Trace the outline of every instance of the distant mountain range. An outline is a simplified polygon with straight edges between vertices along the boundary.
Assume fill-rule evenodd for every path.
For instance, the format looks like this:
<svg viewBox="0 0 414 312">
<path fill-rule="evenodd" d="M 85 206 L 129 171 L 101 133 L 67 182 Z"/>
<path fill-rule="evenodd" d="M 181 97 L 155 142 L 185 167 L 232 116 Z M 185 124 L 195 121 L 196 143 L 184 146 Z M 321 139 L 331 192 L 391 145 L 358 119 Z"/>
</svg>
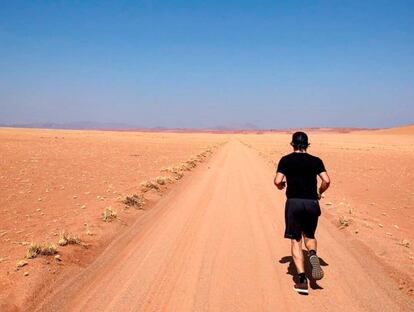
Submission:
<svg viewBox="0 0 414 312">
<path fill-rule="evenodd" d="M 57 129 L 88 130 L 116 130 L 120 131 L 124 130 L 126 131 L 130 130 L 145 131 L 173 131 L 186 132 L 190 131 L 213 132 L 248 132 L 255 131 L 259 132 L 276 131 L 289 132 L 296 131 L 300 128 L 279 128 L 269 129 L 261 128 L 254 124 L 250 123 L 233 123 L 225 125 L 217 125 L 212 127 L 200 128 L 182 128 L 178 127 L 174 128 L 162 127 L 140 127 L 126 123 L 106 122 L 76 121 L 78 122 L 58 123 L 0 123 L 0 127 L 25 128 Z M 304 127 L 303 130 L 330 132 L 331 131 L 338 132 L 347 132 L 357 130 L 371 130 L 374 128 L 349 128 L 341 127 L 335 128 L 323 127 Z"/>
<path fill-rule="evenodd" d="M 80 121 L 77 122 L 61 123 L 0 123 L 0 127 L 9 127 L 30 128 L 34 128 L 57 129 L 81 129 L 79 130 L 88 129 L 134 129 L 138 127 L 123 123 L 100 122 Z"/>
<path fill-rule="evenodd" d="M 123 130 L 144 129 L 144 127 L 140 127 L 138 126 L 125 123 L 101 122 L 81 121 L 76 122 L 60 123 L 51 123 L 53 122 L 45 123 L 0 123 L 0 127 L 28 128 L 55 129 L 73 129 L 77 130 L 96 129 L 104 129 L 111 130 L 109 129 Z M 210 130 L 229 131 L 237 129 L 250 130 L 255 130 L 260 128 L 254 124 L 248 123 L 240 123 L 242 124 L 220 125 L 207 128 Z M 163 130 L 180 129 L 184 130 L 184 128 L 170 128 L 157 126 L 155 127 L 145 127 L 145 129 L 158 130 Z"/>
</svg>

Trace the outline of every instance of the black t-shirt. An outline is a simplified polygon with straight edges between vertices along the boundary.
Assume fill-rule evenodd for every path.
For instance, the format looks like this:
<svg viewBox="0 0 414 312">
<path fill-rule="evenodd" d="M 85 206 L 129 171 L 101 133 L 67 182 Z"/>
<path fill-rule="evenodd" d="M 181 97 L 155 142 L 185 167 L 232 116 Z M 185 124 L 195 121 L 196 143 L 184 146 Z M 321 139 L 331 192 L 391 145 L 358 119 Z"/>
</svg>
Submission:
<svg viewBox="0 0 414 312">
<path fill-rule="evenodd" d="M 306 153 L 292 153 L 281 158 L 276 171 L 286 175 L 287 188 L 286 193 L 287 198 L 318 199 L 317 190 L 317 175 L 325 171 L 326 171 L 323 163 L 321 159 Z"/>
</svg>

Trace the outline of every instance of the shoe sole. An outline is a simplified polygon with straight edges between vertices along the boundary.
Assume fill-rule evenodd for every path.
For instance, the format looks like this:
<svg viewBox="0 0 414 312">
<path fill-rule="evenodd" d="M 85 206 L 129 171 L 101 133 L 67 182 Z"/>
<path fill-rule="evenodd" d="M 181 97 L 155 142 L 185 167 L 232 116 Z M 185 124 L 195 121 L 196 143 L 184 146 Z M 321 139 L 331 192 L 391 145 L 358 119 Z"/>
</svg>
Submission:
<svg viewBox="0 0 414 312">
<path fill-rule="evenodd" d="M 308 289 L 301 289 L 293 287 L 293 289 L 297 292 L 301 294 L 309 294 L 309 293 Z"/>
<path fill-rule="evenodd" d="M 319 258 L 315 255 L 314 255 L 309 258 L 312 268 L 312 277 L 316 280 L 320 280 L 324 277 L 324 273 L 320 265 L 320 263 Z"/>
</svg>

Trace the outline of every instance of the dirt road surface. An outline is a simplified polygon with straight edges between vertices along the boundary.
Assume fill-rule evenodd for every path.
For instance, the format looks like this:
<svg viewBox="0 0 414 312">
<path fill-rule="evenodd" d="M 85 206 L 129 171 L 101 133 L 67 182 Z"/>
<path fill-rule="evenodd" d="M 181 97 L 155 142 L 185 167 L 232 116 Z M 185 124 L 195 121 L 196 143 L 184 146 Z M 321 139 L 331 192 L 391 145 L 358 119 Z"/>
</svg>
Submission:
<svg viewBox="0 0 414 312">
<path fill-rule="evenodd" d="M 272 169 L 256 152 L 234 140 L 223 146 L 209 162 L 204 164 L 188 179 L 169 193 L 143 218 L 139 220 L 112 243 L 94 263 L 78 274 L 63 282 L 40 304 L 38 297 L 36 307 L 43 311 L 408 311 L 413 309 L 413 302 L 399 291 L 397 285 L 385 273 L 381 266 L 363 245 L 347 237 L 326 219 L 322 217 L 317 235 L 319 239 L 319 254 L 324 264 L 325 278 L 317 283 L 311 282 L 310 296 L 300 296 L 292 290 L 294 269 L 289 256 L 289 241 L 283 239 L 284 223 L 283 214 L 284 194 L 276 190 L 272 183 L 273 177 Z"/>
</svg>

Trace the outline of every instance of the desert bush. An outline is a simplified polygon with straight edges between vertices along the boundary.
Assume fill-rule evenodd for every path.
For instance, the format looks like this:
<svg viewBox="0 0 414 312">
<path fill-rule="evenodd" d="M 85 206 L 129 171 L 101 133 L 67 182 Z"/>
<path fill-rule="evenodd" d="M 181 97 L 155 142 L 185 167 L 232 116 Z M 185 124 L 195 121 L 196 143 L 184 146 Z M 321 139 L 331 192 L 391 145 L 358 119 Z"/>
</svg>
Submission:
<svg viewBox="0 0 414 312">
<path fill-rule="evenodd" d="M 156 182 L 160 185 L 166 185 L 164 184 L 170 183 L 172 182 L 170 177 L 160 176 L 156 178 Z"/>
<path fill-rule="evenodd" d="M 343 216 L 340 216 L 339 219 L 339 228 L 342 229 L 343 229 L 349 226 L 351 221 L 347 218 Z"/>
<path fill-rule="evenodd" d="M 72 235 L 64 231 L 61 231 L 60 234 L 60 238 L 58 242 L 59 245 L 61 246 L 65 246 L 69 244 L 75 244 L 82 245 L 82 242 L 79 237 Z"/>
<path fill-rule="evenodd" d="M 106 208 L 102 215 L 104 221 L 106 222 L 110 222 L 117 218 L 117 212 L 110 207 L 109 207 L 107 208 Z"/>
<path fill-rule="evenodd" d="M 410 242 L 408 240 L 404 239 L 399 242 L 397 243 L 400 245 L 404 247 L 409 248 L 410 246 Z"/>
<path fill-rule="evenodd" d="M 175 166 L 173 167 L 168 167 L 161 170 L 161 172 L 168 172 L 173 174 L 177 174 L 182 173 L 183 169 L 181 165 L 180 167 Z"/>
<path fill-rule="evenodd" d="M 185 164 L 186 164 L 191 168 L 195 168 L 197 165 L 197 160 L 193 158 L 191 159 L 186 161 Z"/>
<path fill-rule="evenodd" d="M 180 172 L 178 174 L 177 172 L 174 176 L 174 179 L 177 180 L 179 180 L 184 177 L 184 174 Z"/>
<path fill-rule="evenodd" d="M 31 243 L 28 248 L 26 258 L 31 259 L 35 258 L 39 255 L 43 255 L 48 256 L 53 255 L 57 253 L 57 246 L 53 243 L 43 244 L 35 243 Z"/>
<path fill-rule="evenodd" d="M 122 201 L 125 205 L 129 207 L 133 207 L 138 209 L 142 209 L 145 204 L 145 200 L 143 196 L 141 195 L 134 194 L 130 196 L 128 196 Z"/>
<path fill-rule="evenodd" d="M 133 207 L 138 209 L 142 209 L 143 208 L 145 204 L 145 200 L 144 196 L 135 194 L 134 195 L 125 197 L 126 198 L 122 201 L 126 206 L 131 207 Z"/>
<path fill-rule="evenodd" d="M 151 180 L 146 180 L 148 181 L 145 181 L 140 184 L 141 186 L 142 191 L 145 192 L 150 191 L 148 190 L 154 189 L 158 191 L 160 189 L 157 183 Z"/>
</svg>

